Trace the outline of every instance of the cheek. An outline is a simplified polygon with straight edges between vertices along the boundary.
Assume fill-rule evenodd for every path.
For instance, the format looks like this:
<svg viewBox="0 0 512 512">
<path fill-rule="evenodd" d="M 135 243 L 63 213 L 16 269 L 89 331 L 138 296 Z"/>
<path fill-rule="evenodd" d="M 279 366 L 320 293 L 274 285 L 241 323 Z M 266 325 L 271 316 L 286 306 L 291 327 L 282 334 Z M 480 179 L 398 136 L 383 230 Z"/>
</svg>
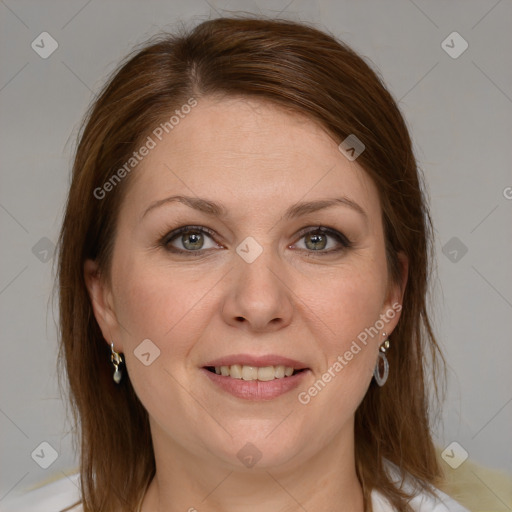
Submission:
<svg viewBox="0 0 512 512">
<path fill-rule="evenodd" d="M 163 292 L 166 288 L 166 283 L 162 281 L 162 273 L 156 273 L 154 268 L 149 264 L 150 258 L 145 257 L 141 251 L 133 251 L 134 244 L 130 244 L 130 236 L 126 229 L 120 229 L 113 256 L 112 269 L 112 277 L 115 300 L 115 310 L 117 319 L 120 325 L 123 338 L 131 344 L 146 338 L 158 338 L 156 328 L 165 324 L 168 310 L 167 305 L 163 299 Z"/>
<path fill-rule="evenodd" d="M 207 327 L 213 311 L 212 302 L 215 298 L 215 286 L 220 276 L 214 272 L 197 271 L 192 265 L 179 268 L 172 268 L 142 255 L 121 258 L 118 267 L 116 294 L 119 300 L 116 304 L 116 315 L 121 326 L 120 333 L 122 337 L 128 365 L 133 357 L 133 353 L 144 339 L 149 339 L 157 346 L 160 353 L 158 363 L 175 372 L 180 362 L 187 364 L 189 354 L 196 342 Z M 132 365 L 134 372 L 141 373 L 136 359 Z"/>
<path fill-rule="evenodd" d="M 123 269 L 123 279 L 118 281 L 117 293 L 120 300 L 116 305 L 116 313 L 122 327 L 120 331 L 123 341 L 123 346 L 128 374 L 138 396 L 153 417 L 165 419 L 166 413 L 170 410 L 178 410 L 183 403 L 187 403 L 187 396 L 178 383 L 186 382 L 188 357 L 208 320 L 206 315 L 201 312 L 205 293 L 213 284 L 208 287 L 203 278 L 200 282 L 195 282 L 193 277 L 182 272 L 174 272 L 142 263 Z M 166 403 L 165 409 L 160 408 L 162 403 Z M 142 354 L 150 353 L 144 358 Z"/>
<path fill-rule="evenodd" d="M 380 330 L 375 327 L 380 318 L 385 292 L 385 278 L 380 265 L 372 264 L 358 266 L 346 266 L 329 279 L 318 282 L 318 289 L 313 296 L 310 288 L 308 298 L 303 301 L 313 309 L 317 335 L 320 331 L 324 334 L 316 337 L 317 351 L 322 354 L 322 366 L 314 377 L 323 381 L 315 387 L 303 390 L 307 396 L 303 395 L 305 401 L 311 399 L 311 406 L 319 411 L 326 407 L 336 407 L 342 415 L 357 408 L 365 393 L 373 372 L 377 346 L 381 341 Z"/>
<path fill-rule="evenodd" d="M 130 343 L 136 342 L 140 337 L 153 339 L 157 342 L 174 338 L 173 333 L 178 332 L 183 324 L 187 323 L 187 315 L 201 307 L 201 300 L 204 295 L 205 282 L 197 283 L 183 276 L 179 273 L 174 273 L 171 278 L 168 272 L 159 272 L 139 267 L 126 274 L 128 276 L 120 285 L 117 292 L 121 300 L 116 306 L 117 319 L 126 325 Z"/>
<path fill-rule="evenodd" d="M 342 348 L 348 342 L 356 338 L 363 331 L 376 323 L 379 317 L 385 296 L 385 286 L 384 277 L 377 267 L 368 265 L 362 268 L 346 267 L 334 277 L 325 281 L 318 289 L 316 297 L 310 298 L 310 302 L 316 303 L 320 318 L 326 318 L 326 323 L 330 328 L 330 335 L 326 339 L 331 339 L 333 348 Z"/>
</svg>

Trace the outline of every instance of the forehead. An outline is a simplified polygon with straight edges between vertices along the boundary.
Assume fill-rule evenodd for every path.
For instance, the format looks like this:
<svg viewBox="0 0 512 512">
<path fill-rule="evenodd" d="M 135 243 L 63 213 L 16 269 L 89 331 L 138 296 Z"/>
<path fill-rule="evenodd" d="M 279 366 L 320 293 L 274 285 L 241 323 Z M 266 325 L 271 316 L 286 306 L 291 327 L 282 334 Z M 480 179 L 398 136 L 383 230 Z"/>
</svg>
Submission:
<svg viewBox="0 0 512 512">
<path fill-rule="evenodd" d="M 244 98 L 201 98 L 195 108 L 159 140 L 154 136 L 155 145 L 136 168 L 125 202 L 138 209 L 156 199 L 177 193 L 200 196 L 219 197 L 227 204 L 234 202 L 247 208 L 261 206 L 270 203 L 287 205 L 302 199 L 312 200 L 339 193 L 347 195 L 368 207 L 378 198 L 373 182 L 356 162 L 351 162 L 341 154 L 333 137 L 311 119 L 260 100 Z"/>
</svg>

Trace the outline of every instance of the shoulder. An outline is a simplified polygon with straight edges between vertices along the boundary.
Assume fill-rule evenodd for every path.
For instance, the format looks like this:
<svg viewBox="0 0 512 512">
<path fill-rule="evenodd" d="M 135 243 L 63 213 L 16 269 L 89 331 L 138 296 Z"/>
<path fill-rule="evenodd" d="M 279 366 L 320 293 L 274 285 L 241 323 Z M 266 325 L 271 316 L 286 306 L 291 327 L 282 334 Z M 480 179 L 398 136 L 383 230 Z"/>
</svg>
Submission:
<svg viewBox="0 0 512 512">
<path fill-rule="evenodd" d="M 440 490 L 431 487 L 432 494 L 422 491 L 417 491 L 409 503 L 414 512 L 470 512 L 469 510 Z M 398 467 L 388 461 L 388 471 L 395 484 L 412 493 L 415 488 L 411 475 L 401 473 Z M 373 512 L 394 512 L 394 510 L 386 498 L 379 492 L 375 490 L 371 493 Z"/>
<path fill-rule="evenodd" d="M 80 500 L 78 473 L 58 480 L 20 495 L 6 497 L 2 504 L 2 512 L 61 512 L 65 510 L 67 512 L 82 512 L 82 506 L 78 505 L 72 508 L 68 508 Z"/>
</svg>

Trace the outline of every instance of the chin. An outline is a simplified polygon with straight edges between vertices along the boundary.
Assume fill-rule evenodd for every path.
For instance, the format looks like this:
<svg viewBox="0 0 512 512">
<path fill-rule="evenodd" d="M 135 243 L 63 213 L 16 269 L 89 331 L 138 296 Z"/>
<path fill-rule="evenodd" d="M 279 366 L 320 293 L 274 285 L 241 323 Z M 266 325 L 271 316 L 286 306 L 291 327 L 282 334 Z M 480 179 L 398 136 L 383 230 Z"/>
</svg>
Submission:
<svg viewBox="0 0 512 512">
<path fill-rule="evenodd" d="M 225 446 L 211 446 L 211 452 L 218 454 L 218 459 L 223 461 L 234 471 L 239 471 L 245 468 L 253 470 L 269 470 L 279 468 L 285 468 L 289 463 L 291 466 L 296 463 L 297 456 L 302 452 L 307 443 L 292 439 L 288 436 L 275 433 L 268 435 L 267 431 L 261 431 L 253 435 L 248 435 L 242 431 L 237 433 L 231 432 L 233 436 Z"/>
</svg>

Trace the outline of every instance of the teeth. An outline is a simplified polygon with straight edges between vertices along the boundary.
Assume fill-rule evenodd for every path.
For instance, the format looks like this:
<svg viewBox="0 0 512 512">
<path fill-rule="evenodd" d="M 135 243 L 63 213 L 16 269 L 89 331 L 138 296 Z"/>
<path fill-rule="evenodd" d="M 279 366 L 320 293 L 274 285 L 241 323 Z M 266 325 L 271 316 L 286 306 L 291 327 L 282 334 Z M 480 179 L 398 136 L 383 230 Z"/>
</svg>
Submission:
<svg viewBox="0 0 512 512">
<path fill-rule="evenodd" d="M 245 380 L 257 380 L 258 378 L 258 369 L 257 367 L 249 366 L 242 366 L 242 379 Z"/>
<path fill-rule="evenodd" d="M 267 381 L 273 380 L 277 378 L 291 377 L 295 369 L 291 367 L 286 367 L 282 365 L 262 367 L 258 367 L 234 364 L 236 365 L 215 367 L 215 372 L 217 375 L 228 376 L 232 378 L 241 379 L 248 381 L 252 380 Z"/>
<path fill-rule="evenodd" d="M 240 365 L 235 364 L 230 367 L 226 367 L 228 370 L 228 376 L 233 377 L 231 378 L 241 379 L 242 377 L 242 366 Z"/>
<path fill-rule="evenodd" d="M 275 378 L 283 378 L 285 375 L 285 367 L 281 365 L 276 367 L 275 368 Z"/>
<path fill-rule="evenodd" d="M 257 379 L 261 381 L 267 381 L 274 380 L 276 377 L 276 372 L 274 367 L 272 366 L 268 366 L 270 367 L 264 367 L 257 369 Z"/>
</svg>

